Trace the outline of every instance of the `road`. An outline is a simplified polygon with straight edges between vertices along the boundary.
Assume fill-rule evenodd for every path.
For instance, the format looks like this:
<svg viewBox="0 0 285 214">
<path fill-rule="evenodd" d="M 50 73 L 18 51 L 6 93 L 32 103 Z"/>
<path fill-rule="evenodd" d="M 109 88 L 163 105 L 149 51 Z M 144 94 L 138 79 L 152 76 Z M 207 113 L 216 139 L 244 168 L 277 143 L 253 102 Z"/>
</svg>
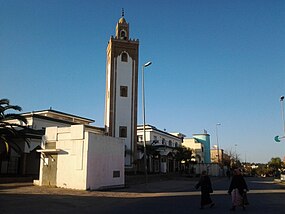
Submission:
<svg viewBox="0 0 285 214">
<path fill-rule="evenodd" d="M 109 191 L 80 191 L 55 188 L 37 187 L 28 183 L 10 184 L 0 184 L 0 214 L 28 213 L 32 214 L 51 213 L 55 214 L 60 213 L 102 213 L 106 214 L 113 213 L 119 214 L 128 213 L 143 214 L 174 213 L 184 214 L 195 213 L 230 213 L 229 209 L 231 206 L 231 199 L 227 192 L 229 181 L 225 178 L 212 178 L 214 190 L 212 197 L 216 204 L 214 208 L 199 209 L 200 197 L 199 191 L 195 191 L 193 187 L 196 181 L 194 180 L 172 180 L 149 183 L 148 185 L 142 184 L 137 184 L 125 189 Z M 272 179 L 256 178 L 246 178 L 250 190 L 248 196 L 250 204 L 245 211 L 238 209 L 234 213 L 285 213 L 285 186 L 275 184 Z"/>
</svg>

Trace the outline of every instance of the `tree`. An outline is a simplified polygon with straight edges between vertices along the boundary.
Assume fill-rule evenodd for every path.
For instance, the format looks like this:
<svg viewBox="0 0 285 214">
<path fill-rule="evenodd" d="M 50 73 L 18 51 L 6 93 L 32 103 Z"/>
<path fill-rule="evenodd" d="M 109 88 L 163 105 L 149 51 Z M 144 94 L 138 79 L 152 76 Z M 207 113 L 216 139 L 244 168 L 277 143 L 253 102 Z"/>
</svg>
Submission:
<svg viewBox="0 0 285 214">
<path fill-rule="evenodd" d="M 197 163 L 190 160 L 194 158 L 193 153 L 193 151 L 191 149 L 184 146 L 179 147 L 175 148 L 175 159 L 181 164 L 179 169 L 181 173 L 185 172 L 187 173 L 191 173 L 191 164 L 195 163 Z"/>
<path fill-rule="evenodd" d="M 278 157 L 273 157 L 268 163 L 269 168 L 271 169 L 273 175 L 274 173 L 275 177 L 276 175 L 277 177 L 280 172 L 282 167 L 282 162 L 280 158 Z"/>
<path fill-rule="evenodd" d="M 176 152 L 177 150 L 175 157 L 176 157 L 176 161 L 177 159 L 180 163 L 181 161 L 190 162 L 191 160 L 191 158 L 193 158 L 192 154 L 192 150 L 183 146 L 181 147 L 176 148 Z"/>
<path fill-rule="evenodd" d="M 255 169 L 256 174 L 260 176 L 268 176 L 272 173 L 270 173 L 270 169 L 268 168 L 266 164 L 258 164 L 258 168 Z"/>
<path fill-rule="evenodd" d="M 26 130 L 28 130 L 29 129 L 25 126 L 27 123 L 27 119 L 19 114 L 13 113 L 13 111 L 21 111 L 22 109 L 20 106 L 16 105 L 10 105 L 10 101 L 7 99 L 0 99 L 0 154 L 9 154 L 12 147 L 16 152 L 20 153 L 21 152 L 21 148 L 19 147 L 15 141 L 15 139 L 20 138 L 24 139 L 28 144 L 28 142 L 26 136 Z"/>
<path fill-rule="evenodd" d="M 238 154 L 237 153 L 230 150 L 231 151 L 225 151 L 224 154 L 223 164 L 226 166 L 230 167 L 231 168 L 236 168 L 241 167 L 241 162 Z"/>
</svg>

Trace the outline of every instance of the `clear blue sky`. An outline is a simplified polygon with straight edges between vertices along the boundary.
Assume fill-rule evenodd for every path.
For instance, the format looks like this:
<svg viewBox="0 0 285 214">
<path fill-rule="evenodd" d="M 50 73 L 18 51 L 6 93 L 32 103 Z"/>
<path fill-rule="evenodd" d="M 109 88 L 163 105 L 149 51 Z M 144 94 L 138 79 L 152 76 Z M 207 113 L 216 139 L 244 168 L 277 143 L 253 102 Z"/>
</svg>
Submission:
<svg viewBox="0 0 285 214">
<path fill-rule="evenodd" d="M 216 123 L 223 124 L 218 127 L 220 146 L 228 151 L 236 148 L 241 159 L 253 162 L 268 162 L 271 157 L 283 157 L 285 153 L 285 142 L 278 144 L 274 143 L 273 136 L 282 135 L 283 128 L 279 98 L 285 94 L 285 0 L 241 0 L 237 1 L 221 0 L 164 0 L 159 1 L 143 0 L 139 1 L 87 0 L 0 0 L 0 68 L 1 80 L 0 97 L 10 99 L 11 103 L 22 106 L 24 112 L 49 108 L 97 120 L 94 125 L 103 127 L 104 117 L 106 48 L 110 36 L 115 34 L 115 26 L 121 15 L 121 8 L 125 8 L 125 18 L 130 24 L 131 38 L 138 38 L 140 42 L 139 60 L 141 65 L 150 59 L 154 63 L 147 69 L 145 75 L 146 99 L 146 122 L 160 129 L 165 129 L 170 132 L 181 132 L 190 137 L 194 134 L 202 133 L 205 128 L 211 136 L 212 145 L 216 144 Z M 142 123 L 140 103 L 139 101 L 138 123 Z"/>
</svg>

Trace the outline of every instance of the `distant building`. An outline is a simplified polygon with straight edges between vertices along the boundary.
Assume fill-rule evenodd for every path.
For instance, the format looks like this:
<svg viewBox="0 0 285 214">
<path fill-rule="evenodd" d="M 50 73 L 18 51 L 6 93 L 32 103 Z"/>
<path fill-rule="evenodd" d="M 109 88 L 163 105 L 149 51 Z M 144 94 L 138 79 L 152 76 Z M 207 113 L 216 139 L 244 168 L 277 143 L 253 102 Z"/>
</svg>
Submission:
<svg viewBox="0 0 285 214">
<path fill-rule="evenodd" d="M 215 149 L 211 149 L 211 161 L 212 163 L 216 163 L 223 164 L 224 162 L 224 151 L 223 149 L 213 148 Z"/>
<path fill-rule="evenodd" d="M 190 148 L 193 152 L 193 158 L 194 158 L 196 163 L 205 163 L 205 153 L 204 144 L 199 142 L 197 139 L 193 138 L 184 138 L 183 140 L 183 144 L 181 144 L 187 148 Z"/>
<path fill-rule="evenodd" d="M 177 171 L 180 163 L 175 159 L 176 148 L 181 147 L 183 139 L 184 134 L 177 134 L 175 135 L 159 129 L 155 127 L 150 125 L 146 125 L 145 129 L 146 133 L 147 157 L 148 171 L 156 173 L 160 172 L 164 173 Z M 143 126 L 138 124 L 137 131 L 137 141 L 138 145 L 137 158 L 137 167 L 139 171 L 144 171 L 144 167 L 143 156 L 144 158 L 143 145 L 144 140 L 143 137 Z"/>
<path fill-rule="evenodd" d="M 186 147 L 191 149 L 193 152 L 193 156 L 195 163 L 192 167 L 193 167 L 194 174 L 201 174 L 202 171 L 205 170 L 207 171 L 209 175 L 216 176 L 222 175 L 222 171 L 217 163 L 211 163 L 210 158 L 210 150 L 206 149 L 209 148 L 210 142 L 210 136 L 206 133 L 203 134 L 197 134 L 193 135 L 193 138 L 184 138 L 183 143 L 182 145 Z"/>
<path fill-rule="evenodd" d="M 204 163 L 209 164 L 207 163 L 211 163 L 210 150 L 210 135 L 206 133 L 202 133 L 204 134 L 193 134 L 193 138 L 197 140 L 198 142 L 203 144 L 204 150 Z"/>
</svg>

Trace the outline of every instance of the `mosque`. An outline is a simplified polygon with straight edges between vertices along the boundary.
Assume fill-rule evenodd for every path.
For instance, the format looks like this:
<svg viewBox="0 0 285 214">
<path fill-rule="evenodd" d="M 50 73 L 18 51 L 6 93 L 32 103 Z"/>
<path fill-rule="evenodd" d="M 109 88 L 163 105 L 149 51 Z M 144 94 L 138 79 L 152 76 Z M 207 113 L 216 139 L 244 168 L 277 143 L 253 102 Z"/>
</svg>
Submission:
<svg viewBox="0 0 285 214">
<path fill-rule="evenodd" d="M 6 172 L 12 173 L 16 171 L 21 174 L 37 174 L 39 170 L 39 176 L 35 183 L 39 185 L 45 185 L 84 190 L 91 190 L 117 186 L 125 186 L 125 172 L 136 172 L 144 169 L 142 143 L 142 126 L 137 126 L 138 90 L 139 40 L 130 38 L 129 25 L 124 17 L 124 12 L 122 16 L 117 23 L 115 36 L 111 36 L 107 46 L 106 83 L 104 127 L 96 127 L 92 124 L 94 120 L 50 109 L 22 114 L 27 118 L 28 124 L 36 132 L 30 133 L 30 143 L 28 147 L 25 142 L 19 140 L 18 144 L 24 151 L 23 155 L 11 154 L 12 159 L 8 161 L 0 161 L 1 173 Z M 147 167 L 149 172 L 158 173 L 176 172 L 182 163 L 175 160 L 175 149 L 182 146 L 184 135 L 180 133 L 170 133 L 160 130 L 153 126 L 147 125 L 146 129 L 147 135 L 147 142 L 155 148 L 148 157 Z M 206 149 L 210 149 L 209 135 L 206 134 L 202 141 L 197 138 L 194 143 L 202 143 Z M 204 155 L 199 157 L 199 163 L 208 163 L 210 150 Z"/>
</svg>

